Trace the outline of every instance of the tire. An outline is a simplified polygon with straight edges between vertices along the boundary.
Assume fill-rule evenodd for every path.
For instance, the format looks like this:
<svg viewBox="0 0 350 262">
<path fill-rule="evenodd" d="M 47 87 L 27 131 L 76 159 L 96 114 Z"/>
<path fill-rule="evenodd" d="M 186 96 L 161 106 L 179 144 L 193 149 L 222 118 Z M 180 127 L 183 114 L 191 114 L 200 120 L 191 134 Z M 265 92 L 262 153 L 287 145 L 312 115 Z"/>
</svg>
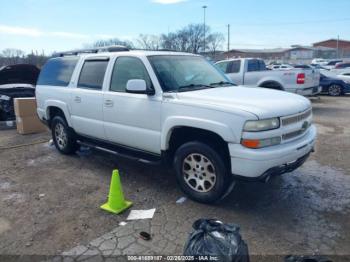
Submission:
<svg viewBox="0 0 350 262">
<path fill-rule="evenodd" d="M 330 85 L 328 89 L 328 94 L 331 96 L 338 96 L 342 95 L 343 92 L 342 87 L 342 86 L 335 84 L 331 85 Z"/>
<path fill-rule="evenodd" d="M 229 168 L 225 164 L 223 158 L 211 147 L 201 142 L 194 141 L 186 143 L 179 147 L 175 154 L 174 161 L 174 168 L 176 172 L 177 181 L 184 193 L 188 195 L 188 197 L 198 202 L 205 203 L 213 203 L 222 198 L 225 194 L 231 184 L 231 176 L 229 172 Z"/>
<path fill-rule="evenodd" d="M 51 128 L 53 141 L 57 150 L 61 153 L 67 155 L 75 153 L 78 148 L 78 144 L 77 144 L 74 132 L 70 129 L 65 119 L 61 116 L 55 116 L 52 120 Z"/>
</svg>

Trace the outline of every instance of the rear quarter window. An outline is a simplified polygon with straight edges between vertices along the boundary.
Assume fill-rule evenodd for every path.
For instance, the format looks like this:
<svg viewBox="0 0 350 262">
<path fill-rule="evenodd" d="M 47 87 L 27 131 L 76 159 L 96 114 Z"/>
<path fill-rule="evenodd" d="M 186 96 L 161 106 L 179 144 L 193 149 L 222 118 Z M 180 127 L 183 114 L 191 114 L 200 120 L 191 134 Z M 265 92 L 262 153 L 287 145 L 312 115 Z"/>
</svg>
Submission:
<svg viewBox="0 0 350 262">
<path fill-rule="evenodd" d="M 37 83 L 37 85 L 63 86 L 68 86 L 74 70 L 79 58 L 77 57 L 67 57 L 63 58 L 55 58 L 51 59 L 45 64 L 40 73 Z"/>
</svg>

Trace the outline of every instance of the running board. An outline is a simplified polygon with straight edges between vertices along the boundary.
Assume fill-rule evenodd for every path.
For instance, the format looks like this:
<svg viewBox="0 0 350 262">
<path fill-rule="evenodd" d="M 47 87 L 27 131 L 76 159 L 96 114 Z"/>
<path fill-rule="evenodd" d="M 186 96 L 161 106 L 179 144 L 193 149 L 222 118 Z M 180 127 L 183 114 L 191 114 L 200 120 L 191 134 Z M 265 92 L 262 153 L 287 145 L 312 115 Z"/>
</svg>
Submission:
<svg viewBox="0 0 350 262">
<path fill-rule="evenodd" d="M 160 157 L 159 160 L 152 160 L 144 158 L 137 157 L 130 154 L 123 153 L 116 151 L 118 150 L 110 149 L 106 148 L 95 144 L 83 141 L 78 140 L 77 142 L 79 145 L 89 147 L 89 148 L 104 152 L 115 155 L 115 156 L 125 158 L 134 161 L 139 162 L 144 164 L 153 165 L 160 165 L 162 161 L 161 161 Z"/>
</svg>

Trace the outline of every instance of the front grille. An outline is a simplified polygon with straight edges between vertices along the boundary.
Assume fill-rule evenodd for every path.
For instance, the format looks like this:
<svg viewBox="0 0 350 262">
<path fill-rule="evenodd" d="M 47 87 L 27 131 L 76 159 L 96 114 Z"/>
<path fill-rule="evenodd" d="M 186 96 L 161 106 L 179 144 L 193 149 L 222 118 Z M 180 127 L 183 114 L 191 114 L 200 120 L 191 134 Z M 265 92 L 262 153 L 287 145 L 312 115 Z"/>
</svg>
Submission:
<svg viewBox="0 0 350 262">
<path fill-rule="evenodd" d="M 282 136 L 283 140 L 286 140 L 291 139 L 298 136 L 303 134 L 306 130 L 305 129 L 301 129 L 290 133 L 285 134 Z"/>
<path fill-rule="evenodd" d="M 282 119 L 282 125 L 285 126 L 300 122 L 306 119 L 312 114 L 312 110 L 310 109 L 302 113 L 291 117 L 287 117 Z"/>
</svg>

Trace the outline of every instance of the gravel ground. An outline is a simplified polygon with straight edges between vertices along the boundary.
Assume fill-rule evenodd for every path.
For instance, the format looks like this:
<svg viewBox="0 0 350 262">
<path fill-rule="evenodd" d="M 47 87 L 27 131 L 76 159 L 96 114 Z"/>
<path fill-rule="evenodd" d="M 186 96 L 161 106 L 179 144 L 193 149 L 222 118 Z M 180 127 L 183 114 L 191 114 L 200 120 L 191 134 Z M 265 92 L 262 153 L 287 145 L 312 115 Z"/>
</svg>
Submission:
<svg viewBox="0 0 350 262">
<path fill-rule="evenodd" d="M 0 255 L 57 255 L 76 247 L 88 247 L 91 241 L 99 238 L 106 233 L 118 231 L 118 223 L 126 219 L 128 212 L 118 215 L 111 215 L 98 208 L 106 199 L 112 170 L 117 167 L 121 172 L 121 177 L 126 198 L 133 201 L 135 209 L 157 208 L 154 218 L 145 224 L 133 226 L 130 235 L 135 235 L 143 227 L 154 235 L 153 248 L 145 246 L 136 239 L 118 249 L 117 253 L 130 254 L 130 245 L 139 244 L 157 254 L 180 254 L 193 222 L 199 218 L 217 218 L 223 221 L 240 225 L 242 235 L 249 246 L 250 254 L 258 256 L 268 255 L 306 254 L 339 255 L 350 256 L 350 117 L 350 96 L 337 98 L 323 96 L 320 100 L 312 99 L 314 110 L 314 119 L 318 127 L 319 133 L 316 151 L 303 167 L 294 172 L 272 180 L 268 184 L 240 182 L 227 198 L 215 206 L 208 206 L 187 200 L 182 204 L 174 203 L 183 195 L 176 185 L 175 177 L 171 172 L 158 167 L 152 167 L 116 158 L 96 151 L 73 156 L 63 156 L 45 142 L 50 139 L 50 134 L 20 136 L 13 130 L 0 130 L 0 224 Z M 7 149 L 3 148 L 36 142 L 37 144 Z M 344 257 L 337 257 L 334 261 L 345 261 Z M 257 256 L 252 261 L 262 261 Z"/>
</svg>

